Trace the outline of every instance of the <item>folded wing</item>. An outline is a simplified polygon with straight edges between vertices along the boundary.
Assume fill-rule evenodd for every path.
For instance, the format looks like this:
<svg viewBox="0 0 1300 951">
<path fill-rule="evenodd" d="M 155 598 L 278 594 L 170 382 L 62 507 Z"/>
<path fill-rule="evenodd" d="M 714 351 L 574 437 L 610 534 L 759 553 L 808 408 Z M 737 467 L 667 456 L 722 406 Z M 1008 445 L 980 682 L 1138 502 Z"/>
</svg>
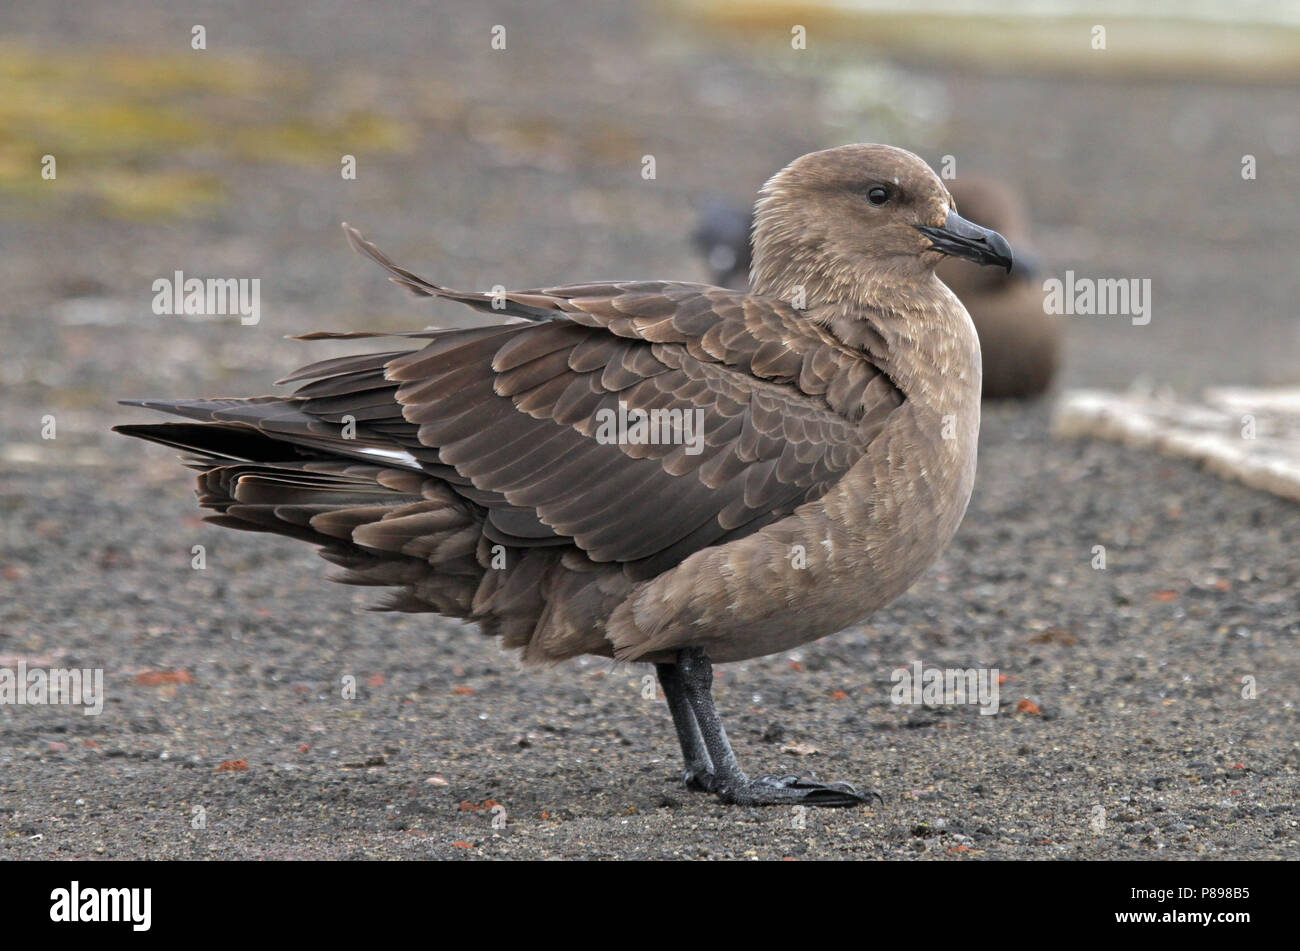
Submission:
<svg viewBox="0 0 1300 951">
<path fill-rule="evenodd" d="M 331 359 L 304 368 L 283 381 L 301 384 L 291 397 L 145 404 L 226 429 L 205 438 L 196 424 L 132 428 L 136 435 L 202 451 L 204 439 L 241 449 L 240 459 L 267 453 L 266 440 L 292 448 L 293 458 L 344 460 L 414 472 L 437 479 L 478 518 L 483 538 L 512 549 L 574 546 L 595 563 L 617 563 L 631 580 L 653 577 L 702 548 L 753 532 L 823 493 L 860 458 L 904 396 L 886 375 L 781 302 L 697 284 L 658 282 L 603 283 L 488 295 L 442 289 L 397 266 L 350 228 L 352 244 L 389 270 L 393 280 L 418 294 L 457 300 L 508 321 L 469 330 L 424 331 L 399 336 L 429 338 L 422 348 Z M 382 548 L 383 532 L 367 530 L 368 545 Z M 620 420 L 632 423 L 631 438 L 617 428 Z M 418 548 L 405 534 L 399 540 L 408 551 Z"/>
</svg>

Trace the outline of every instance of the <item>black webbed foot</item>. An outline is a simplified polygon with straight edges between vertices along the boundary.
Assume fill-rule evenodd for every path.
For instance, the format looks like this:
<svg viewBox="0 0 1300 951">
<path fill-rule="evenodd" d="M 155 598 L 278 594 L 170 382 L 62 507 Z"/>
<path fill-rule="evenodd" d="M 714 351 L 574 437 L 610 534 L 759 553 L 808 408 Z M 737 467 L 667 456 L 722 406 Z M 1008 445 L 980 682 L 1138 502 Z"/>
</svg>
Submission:
<svg viewBox="0 0 1300 951">
<path fill-rule="evenodd" d="M 719 783 L 716 792 L 723 802 L 740 805 L 801 805 L 831 807 L 850 807 L 868 803 L 873 797 L 879 799 L 879 794 L 871 790 L 861 794 L 851 785 L 845 782 L 823 783 L 809 777 L 788 775 L 784 776 L 766 776 L 727 783 Z"/>
<path fill-rule="evenodd" d="M 713 704 L 711 693 L 712 669 L 706 653 L 697 647 L 680 651 L 677 664 L 659 663 L 657 668 L 686 762 L 684 781 L 688 789 L 715 793 L 723 803 L 754 806 L 773 805 L 795 805 L 843 807 L 860 805 L 879 795 L 870 791 L 862 795 L 847 783 L 822 783 L 811 777 L 792 775 L 749 778 L 741 770 Z"/>
</svg>

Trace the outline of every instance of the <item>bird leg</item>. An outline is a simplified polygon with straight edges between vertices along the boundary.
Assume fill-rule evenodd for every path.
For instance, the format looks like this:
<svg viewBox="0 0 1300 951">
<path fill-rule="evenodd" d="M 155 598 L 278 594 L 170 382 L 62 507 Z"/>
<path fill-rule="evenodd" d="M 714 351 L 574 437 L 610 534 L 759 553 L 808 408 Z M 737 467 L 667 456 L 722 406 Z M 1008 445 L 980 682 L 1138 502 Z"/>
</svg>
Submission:
<svg viewBox="0 0 1300 951">
<path fill-rule="evenodd" d="M 687 764 L 686 780 L 688 786 L 713 792 L 725 803 L 744 805 L 783 805 L 854 806 L 868 800 L 847 783 L 824 784 L 809 778 L 793 775 L 750 778 L 741 770 L 714 705 L 712 695 L 712 664 L 702 648 L 686 648 L 679 652 L 677 664 L 656 664 Z"/>
<path fill-rule="evenodd" d="M 713 765 L 689 702 L 682 679 L 680 666 L 674 663 L 656 663 L 655 668 L 669 708 L 683 753 L 686 768 L 683 780 L 688 788 L 699 791 L 711 791 L 713 779 Z"/>
</svg>

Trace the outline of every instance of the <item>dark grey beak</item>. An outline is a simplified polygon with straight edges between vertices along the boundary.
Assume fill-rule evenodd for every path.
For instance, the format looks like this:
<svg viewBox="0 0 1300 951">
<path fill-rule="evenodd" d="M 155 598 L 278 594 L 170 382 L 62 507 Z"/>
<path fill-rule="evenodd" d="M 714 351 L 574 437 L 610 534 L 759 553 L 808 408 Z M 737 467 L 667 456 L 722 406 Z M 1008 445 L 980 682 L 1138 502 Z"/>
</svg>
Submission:
<svg viewBox="0 0 1300 951">
<path fill-rule="evenodd" d="M 1004 237 L 998 233 L 975 224 L 950 211 L 943 227 L 916 226 L 918 230 L 931 239 L 934 249 L 944 254 L 967 259 L 981 265 L 997 265 L 1010 272 L 1013 262 L 1012 249 Z"/>
</svg>

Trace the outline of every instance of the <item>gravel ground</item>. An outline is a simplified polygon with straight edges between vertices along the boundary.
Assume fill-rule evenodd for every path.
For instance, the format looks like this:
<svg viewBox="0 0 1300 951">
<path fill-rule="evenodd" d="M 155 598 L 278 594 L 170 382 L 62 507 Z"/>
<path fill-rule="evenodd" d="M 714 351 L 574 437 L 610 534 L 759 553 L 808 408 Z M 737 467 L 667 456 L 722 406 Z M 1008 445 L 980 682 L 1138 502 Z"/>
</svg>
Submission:
<svg viewBox="0 0 1300 951">
<path fill-rule="evenodd" d="M 430 316 L 347 250 L 336 223 L 352 220 L 404 264 L 450 284 L 527 286 L 588 278 L 704 275 L 686 240 L 695 207 L 708 193 L 744 194 L 797 153 L 856 139 L 892 142 L 1017 182 L 1035 212 L 1038 251 L 1050 271 L 1152 278 L 1153 322 L 1077 319 L 1070 325 L 1065 383 L 1121 387 L 1139 376 L 1191 390 L 1207 383 L 1294 381 L 1298 164 L 1292 88 L 990 74 L 884 63 L 832 46 L 791 62 L 782 39 L 723 36 L 652 8 L 522 3 L 352 14 L 352 4 L 314 4 L 308 17 L 276 17 L 254 2 L 231 2 L 199 15 L 180 5 L 74 3 L 6 9 L 3 35 L 47 64 L 104 63 L 105 48 L 127 48 L 141 71 L 178 55 L 214 58 L 166 94 L 204 122 L 194 143 L 161 121 L 155 83 L 117 71 L 92 91 L 146 131 L 60 159 L 59 194 L 0 189 L 0 329 L 6 342 L 0 357 L 0 663 L 104 668 L 107 705 L 97 718 L 66 707 L 0 707 L 0 856 L 8 858 L 669 858 L 1296 858 L 1300 601 L 1300 508 L 1170 461 L 1108 445 L 1052 442 L 1049 403 L 986 406 L 978 483 L 965 523 L 946 555 L 907 595 L 862 626 L 794 653 L 721 668 L 716 694 L 743 763 L 753 772 L 812 771 L 879 790 L 880 804 L 847 812 L 731 809 L 680 788 L 677 746 L 663 701 L 642 694 L 648 668 L 593 660 L 528 671 L 473 630 L 438 618 L 366 613 L 374 593 L 330 585 L 310 548 L 202 524 L 174 455 L 106 433 L 109 424 L 147 416 L 112 405 L 116 397 L 253 394 L 288 369 L 346 346 L 281 340 L 308 329 L 421 326 Z M 262 277 L 260 325 L 162 319 L 149 312 L 153 278 L 185 273 Z M 889 671 L 917 660 L 938 667 L 996 666 L 1004 676 L 1001 712 L 891 705 Z M 218 184 L 196 207 L 150 214 L 111 208 L 84 180 L 109 164 L 120 177 L 183 168 Z M 210 19 L 207 54 L 186 53 L 190 24 Z M 508 25 L 508 51 L 490 51 L 488 26 Z M 339 178 L 339 153 L 358 155 L 357 180 Z M 1260 179 L 1240 180 L 1243 153 L 1258 155 Z M 42 80 L 72 103 L 76 77 Z M 361 124 L 345 135 L 332 117 L 344 108 Z M 898 110 L 900 88 L 930 109 Z M 640 178 L 644 154 L 656 156 L 657 179 Z M 58 439 L 41 440 L 42 417 L 54 416 Z M 206 569 L 191 568 L 192 545 L 205 545 Z"/>
</svg>

